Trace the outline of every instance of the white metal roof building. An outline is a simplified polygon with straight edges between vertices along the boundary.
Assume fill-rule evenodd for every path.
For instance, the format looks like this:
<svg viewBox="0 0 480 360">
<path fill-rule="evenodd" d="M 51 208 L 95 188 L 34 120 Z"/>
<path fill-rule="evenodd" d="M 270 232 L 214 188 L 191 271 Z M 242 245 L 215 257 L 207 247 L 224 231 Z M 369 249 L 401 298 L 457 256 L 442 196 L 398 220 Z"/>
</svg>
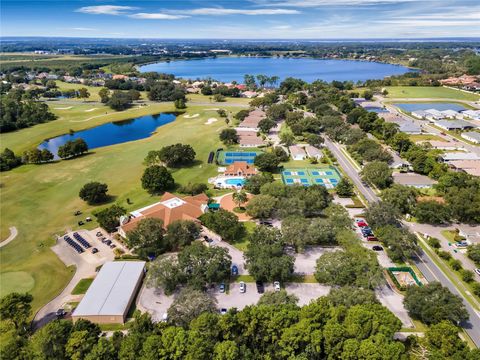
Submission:
<svg viewBox="0 0 480 360">
<path fill-rule="evenodd" d="M 131 304 L 139 288 L 144 274 L 145 262 L 141 261 L 120 261 L 116 262 L 108 262 L 104 264 L 78 306 L 74 311 L 72 315 L 73 322 L 81 318 L 96 323 L 124 323 Z"/>
</svg>

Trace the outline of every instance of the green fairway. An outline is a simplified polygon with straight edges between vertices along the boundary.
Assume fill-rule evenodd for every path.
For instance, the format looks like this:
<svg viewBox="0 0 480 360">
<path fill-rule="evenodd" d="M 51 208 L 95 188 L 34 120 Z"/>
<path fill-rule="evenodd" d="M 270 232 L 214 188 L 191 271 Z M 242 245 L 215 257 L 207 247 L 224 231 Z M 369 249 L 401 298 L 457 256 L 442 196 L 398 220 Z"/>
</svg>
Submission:
<svg viewBox="0 0 480 360">
<path fill-rule="evenodd" d="M 22 271 L 16 271 L 12 272 L 0 273 L 0 298 L 12 292 L 24 293 L 30 291 L 34 287 L 35 281 L 33 277 L 29 273 Z"/>
<path fill-rule="evenodd" d="M 387 98 L 415 98 L 436 99 L 434 98 L 443 99 L 453 99 L 471 101 L 476 101 L 480 99 L 480 96 L 471 93 L 467 93 L 462 91 L 443 87 L 429 87 L 401 86 L 396 87 L 386 87 L 388 94 Z"/>
<path fill-rule="evenodd" d="M 151 196 L 141 188 L 141 178 L 144 168 L 143 161 L 148 151 L 179 142 L 192 145 L 197 154 L 197 163 L 192 167 L 172 170 L 176 183 L 184 184 L 190 182 L 207 182 L 208 178 L 217 174 L 217 165 L 207 163 L 209 153 L 222 146 L 218 138 L 219 131 L 227 125 L 221 119 L 206 126 L 207 119 L 218 118 L 217 112 L 208 106 L 191 106 L 186 110 L 189 115 L 200 114 L 195 118 L 187 118 L 181 115 L 175 121 L 160 128 L 149 138 L 97 149 L 82 157 L 43 165 L 26 165 L 0 174 L 2 200 L 0 206 L 2 216 L 0 239 L 8 237 L 10 226 L 17 226 L 18 234 L 15 240 L 0 250 L 0 260 L 2 264 L 2 273 L 22 271 L 31 275 L 35 281 L 32 291 L 34 298 L 33 308 L 37 309 L 58 294 L 72 276 L 74 269 L 67 269 L 50 249 L 54 242 L 54 236 L 63 234 L 67 229 L 75 229 L 79 219 L 73 215 L 75 210 L 82 210 L 82 217 L 91 216 L 95 219 L 91 212 L 101 207 L 90 206 L 78 198 L 79 189 L 88 181 L 97 181 L 107 183 L 115 202 L 130 211 L 159 200 L 159 196 Z M 7 138 L 10 146 L 16 151 L 29 147 L 24 144 L 36 144 L 41 139 L 67 132 L 72 124 L 80 124 L 84 127 L 95 125 L 108 120 L 99 118 L 90 123 L 71 123 L 68 117 L 62 122 L 53 122 L 36 126 L 13 133 L 1 135 L 0 140 Z M 153 113 L 174 110 L 172 103 L 152 105 L 149 109 Z M 113 117 L 126 116 L 117 112 Z M 92 228 L 96 226 L 95 221 L 88 225 Z M 230 107 L 229 111 L 237 111 L 240 109 Z M 137 110 L 145 113 L 144 108 Z"/>
</svg>

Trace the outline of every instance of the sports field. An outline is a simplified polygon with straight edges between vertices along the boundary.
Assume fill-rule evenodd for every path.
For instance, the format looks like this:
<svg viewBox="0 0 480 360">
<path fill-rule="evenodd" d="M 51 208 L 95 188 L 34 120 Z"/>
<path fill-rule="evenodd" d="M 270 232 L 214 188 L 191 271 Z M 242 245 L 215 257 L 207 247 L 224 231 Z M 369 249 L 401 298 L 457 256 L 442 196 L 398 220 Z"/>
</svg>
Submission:
<svg viewBox="0 0 480 360">
<path fill-rule="evenodd" d="M 143 161 L 149 150 L 157 150 L 166 145 L 178 143 L 191 144 L 196 153 L 196 163 L 191 167 L 171 170 L 177 184 L 204 182 L 217 174 L 217 165 L 207 163 L 209 152 L 222 146 L 218 136 L 220 130 L 226 126 L 225 121 L 207 122 L 212 118 L 218 117 L 218 113 L 209 106 L 188 106 L 187 115 L 199 115 L 193 118 L 179 116 L 175 121 L 160 128 L 149 138 L 96 149 L 87 155 L 75 159 L 60 161 L 43 165 L 26 165 L 0 174 L 1 194 L 0 210 L 2 215 L 0 239 L 8 238 L 10 226 L 16 226 L 19 234 L 12 242 L 0 249 L 2 290 L 15 289 L 21 281 L 24 285 L 23 291 L 30 290 L 34 298 L 34 311 L 58 294 L 71 278 L 74 268 L 67 269 L 50 248 L 54 243 L 54 236 L 76 228 L 78 219 L 72 214 L 77 210 L 82 211 L 82 217 L 93 216 L 93 212 L 106 206 L 89 206 L 78 197 L 79 189 L 88 181 L 99 181 L 107 184 L 113 201 L 128 210 L 132 210 L 158 201 L 158 196 L 151 196 L 142 189 L 140 179 L 144 170 Z M 63 112 L 61 119 L 15 132 L 0 135 L 1 146 L 8 146 L 18 154 L 46 138 L 68 132 L 71 127 L 75 129 L 92 127 L 115 119 L 130 118 L 134 114 L 156 113 L 175 110 L 172 103 L 163 103 L 119 113 L 113 113 L 87 120 L 92 114 L 102 115 L 106 109 L 85 112 L 94 106 L 84 104 L 68 109 L 54 111 Z M 228 111 L 237 112 L 240 108 L 228 107 Z M 66 104 L 56 103 L 55 107 L 70 107 Z M 95 221 L 88 224 L 90 229 L 96 226 Z"/>
<path fill-rule="evenodd" d="M 291 168 L 285 169 L 282 173 L 282 181 L 287 185 L 293 185 L 298 184 L 306 186 L 315 185 L 322 185 L 329 189 L 333 189 L 338 183 L 340 179 L 340 174 L 336 168 L 332 166 L 328 167 L 304 168 Z"/>
<path fill-rule="evenodd" d="M 229 165 L 235 162 L 243 161 L 249 164 L 253 164 L 256 156 L 262 152 L 256 151 L 219 151 L 217 155 L 217 160 L 219 164 L 224 165 Z"/>
<path fill-rule="evenodd" d="M 477 101 L 480 99 L 480 95 L 465 92 L 458 90 L 443 87 L 401 86 L 396 86 L 394 87 L 386 87 L 388 94 L 387 98 L 413 98 L 436 99 L 434 98 L 443 99 L 453 99 L 471 101 Z"/>
</svg>

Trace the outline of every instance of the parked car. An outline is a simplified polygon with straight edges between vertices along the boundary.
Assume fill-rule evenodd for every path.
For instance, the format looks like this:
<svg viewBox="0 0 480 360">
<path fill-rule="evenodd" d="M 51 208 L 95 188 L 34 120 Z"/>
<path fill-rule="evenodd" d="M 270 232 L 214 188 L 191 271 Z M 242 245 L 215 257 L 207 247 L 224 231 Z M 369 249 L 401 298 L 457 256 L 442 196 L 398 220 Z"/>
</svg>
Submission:
<svg viewBox="0 0 480 360">
<path fill-rule="evenodd" d="M 116 245 L 112 243 L 112 244 L 109 245 L 109 246 L 111 249 L 116 248 Z"/>
<path fill-rule="evenodd" d="M 476 272 L 479 276 L 480 274 L 480 268 L 476 268 L 475 270 L 475 274 Z"/>
<path fill-rule="evenodd" d="M 367 223 L 363 221 L 360 221 L 356 223 L 358 227 L 363 228 L 368 227 L 368 224 Z"/>
<path fill-rule="evenodd" d="M 245 293 L 246 291 L 246 286 L 245 282 L 241 281 L 240 284 L 240 288 L 239 286 L 240 292 L 241 293 Z"/>
<path fill-rule="evenodd" d="M 92 250 L 92 254 L 98 253 L 100 251 L 96 248 L 93 248 Z"/>
<path fill-rule="evenodd" d="M 91 222 L 92 221 L 91 217 L 87 217 L 86 220 L 86 222 Z"/>
<path fill-rule="evenodd" d="M 65 310 L 62 308 L 61 308 L 57 310 L 55 314 L 56 318 L 59 319 L 63 318 L 66 314 Z"/>
<path fill-rule="evenodd" d="M 74 212 L 74 216 L 76 216 L 81 215 L 81 211 L 78 211 L 78 210 Z"/>
<path fill-rule="evenodd" d="M 224 315 L 228 312 L 226 308 L 221 308 L 220 310 L 220 314 L 223 315 Z"/>
<path fill-rule="evenodd" d="M 372 235 L 368 236 L 367 237 L 367 241 L 379 241 L 378 238 Z"/>
<path fill-rule="evenodd" d="M 379 246 L 380 245 L 376 245 L 372 247 L 372 250 L 377 251 L 383 251 L 383 247 Z"/>
<path fill-rule="evenodd" d="M 222 283 L 219 285 L 219 289 L 220 293 L 225 293 L 225 285 L 226 284 Z"/>
<path fill-rule="evenodd" d="M 85 225 L 84 224 L 84 222 L 82 221 L 78 221 L 78 225 L 81 226 Z"/>
<path fill-rule="evenodd" d="M 256 281 L 256 285 L 257 291 L 259 294 L 263 294 L 264 292 L 264 285 L 262 281 Z"/>
<path fill-rule="evenodd" d="M 97 237 L 102 237 L 103 236 L 102 232 L 98 231 L 96 234 Z"/>
<path fill-rule="evenodd" d="M 106 240 L 104 243 L 108 246 L 110 246 L 112 243 L 112 241 L 110 240 Z"/>
<path fill-rule="evenodd" d="M 280 283 L 281 282 L 275 281 L 274 284 L 274 289 L 275 291 L 279 291 L 281 290 Z"/>
<path fill-rule="evenodd" d="M 231 272 L 233 276 L 237 276 L 238 275 L 238 271 L 239 271 L 237 266 L 236 265 L 232 265 Z"/>
<path fill-rule="evenodd" d="M 162 317 L 162 321 L 165 322 L 169 321 L 168 320 L 168 314 L 166 313 L 164 313 Z"/>
<path fill-rule="evenodd" d="M 262 225 L 270 227 L 273 227 L 273 223 L 269 221 L 260 221 L 259 224 Z"/>
</svg>

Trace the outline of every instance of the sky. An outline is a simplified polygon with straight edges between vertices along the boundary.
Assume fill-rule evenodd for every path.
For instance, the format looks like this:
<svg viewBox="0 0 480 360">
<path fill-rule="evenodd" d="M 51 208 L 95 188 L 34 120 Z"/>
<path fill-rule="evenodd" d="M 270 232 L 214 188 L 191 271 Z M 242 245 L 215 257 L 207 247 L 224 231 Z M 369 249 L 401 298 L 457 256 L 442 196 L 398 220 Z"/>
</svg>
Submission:
<svg viewBox="0 0 480 360">
<path fill-rule="evenodd" d="M 111 1 L 97 0 L 33 0 L 28 1 L 12 0 L 0 0 L 0 36 L 43 36 L 125 38 L 248 39 L 313 39 L 402 38 L 469 37 L 480 37 L 480 0 L 405 0 L 401 1 L 393 0 L 145 0 L 129 1 L 115 0 Z"/>
</svg>

